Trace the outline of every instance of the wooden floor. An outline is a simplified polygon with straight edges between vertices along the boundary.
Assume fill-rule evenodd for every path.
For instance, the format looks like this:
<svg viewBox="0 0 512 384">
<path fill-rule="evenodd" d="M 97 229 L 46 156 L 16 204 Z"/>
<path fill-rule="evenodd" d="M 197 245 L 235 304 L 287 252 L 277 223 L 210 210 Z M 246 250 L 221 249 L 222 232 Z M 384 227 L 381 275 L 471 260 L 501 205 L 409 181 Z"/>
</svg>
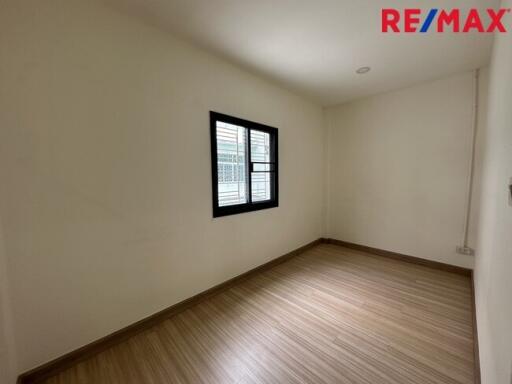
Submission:
<svg viewBox="0 0 512 384">
<path fill-rule="evenodd" d="M 468 277 L 326 244 L 321 244 L 283 264 L 260 274 L 165 321 L 159 325 L 68 370 L 45 382 L 49 384 L 64 383 L 150 383 L 154 384 L 173 383 L 365 383 L 369 384 L 430 383 L 474 383 L 474 368 L 471 285 Z"/>
</svg>

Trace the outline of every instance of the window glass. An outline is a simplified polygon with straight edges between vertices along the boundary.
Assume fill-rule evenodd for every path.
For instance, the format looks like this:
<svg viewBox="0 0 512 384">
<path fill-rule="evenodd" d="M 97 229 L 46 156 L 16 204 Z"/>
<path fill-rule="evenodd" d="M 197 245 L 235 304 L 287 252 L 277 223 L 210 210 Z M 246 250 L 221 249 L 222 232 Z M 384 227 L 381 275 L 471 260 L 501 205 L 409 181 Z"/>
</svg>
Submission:
<svg viewBox="0 0 512 384">
<path fill-rule="evenodd" d="M 247 165 L 247 130 L 243 127 L 221 122 L 217 122 L 217 136 L 218 176 L 218 202 L 219 206 L 226 206 L 247 203 L 247 185 L 246 181 Z"/>
</svg>

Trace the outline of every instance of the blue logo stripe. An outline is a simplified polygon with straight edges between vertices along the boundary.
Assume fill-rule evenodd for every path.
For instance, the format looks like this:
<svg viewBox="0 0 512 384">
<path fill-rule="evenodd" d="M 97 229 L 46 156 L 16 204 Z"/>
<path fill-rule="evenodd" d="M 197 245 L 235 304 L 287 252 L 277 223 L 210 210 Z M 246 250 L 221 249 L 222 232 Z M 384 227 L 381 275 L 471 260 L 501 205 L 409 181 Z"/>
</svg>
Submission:
<svg viewBox="0 0 512 384">
<path fill-rule="evenodd" d="M 431 9 L 425 21 L 420 30 L 421 33 L 426 33 L 430 27 L 438 11 L 438 9 Z"/>
</svg>

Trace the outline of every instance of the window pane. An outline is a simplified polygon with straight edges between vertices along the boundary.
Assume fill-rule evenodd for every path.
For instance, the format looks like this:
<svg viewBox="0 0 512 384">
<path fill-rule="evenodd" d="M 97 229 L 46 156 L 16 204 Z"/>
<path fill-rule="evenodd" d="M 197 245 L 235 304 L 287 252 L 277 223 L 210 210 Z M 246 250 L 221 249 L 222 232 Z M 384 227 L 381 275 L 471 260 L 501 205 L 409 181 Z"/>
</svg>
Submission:
<svg viewBox="0 0 512 384">
<path fill-rule="evenodd" d="M 270 135 L 264 132 L 255 130 L 251 130 L 251 162 L 270 162 Z"/>
<path fill-rule="evenodd" d="M 271 161 L 270 150 L 270 135 L 264 132 L 255 130 L 250 130 L 251 138 L 251 161 L 254 162 L 267 163 Z M 271 173 L 254 172 L 251 174 L 252 178 L 252 182 L 251 186 L 252 190 L 252 202 L 271 200 Z M 254 171 L 265 170 L 270 165 L 261 164 L 254 164 Z"/>
<path fill-rule="evenodd" d="M 271 198 L 271 180 L 272 174 L 265 172 L 259 172 L 257 173 L 252 173 L 252 201 L 255 202 L 270 200 Z"/>
<path fill-rule="evenodd" d="M 253 163 L 253 169 L 251 169 L 255 172 L 269 172 L 274 170 L 273 164 L 269 163 Z"/>
<path fill-rule="evenodd" d="M 246 180 L 248 159 L 246 155 L 247 149 L 247 130 L 243 127 L 221 122 L 217 122 L 216 127 L 217 138 L 218 176 L 218 196 L 219 206 L 227 206 L 247 203 L 247 185 Z"/>
</svg>

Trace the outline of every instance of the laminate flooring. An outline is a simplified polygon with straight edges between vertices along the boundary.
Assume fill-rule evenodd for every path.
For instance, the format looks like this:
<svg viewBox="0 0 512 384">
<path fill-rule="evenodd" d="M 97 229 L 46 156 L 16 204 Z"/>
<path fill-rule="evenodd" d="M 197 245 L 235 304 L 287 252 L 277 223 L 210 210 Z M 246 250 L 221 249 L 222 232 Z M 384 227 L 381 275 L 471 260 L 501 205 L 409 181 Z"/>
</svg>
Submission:
<svg viewBox="0 0 512 384">
<path fill-rule="evenodd" d="M 250 278 L 71 368 L 47 380 L 47 384 L 121 383 L 126 384 L 210 383 L 265 384 L 287 383 L 406 384 L 465 384 L 474 383 L 474 353 L 471 282 L 469 277 L 329 244 L 320 244 L 285 262 Z"/>
</svg>

